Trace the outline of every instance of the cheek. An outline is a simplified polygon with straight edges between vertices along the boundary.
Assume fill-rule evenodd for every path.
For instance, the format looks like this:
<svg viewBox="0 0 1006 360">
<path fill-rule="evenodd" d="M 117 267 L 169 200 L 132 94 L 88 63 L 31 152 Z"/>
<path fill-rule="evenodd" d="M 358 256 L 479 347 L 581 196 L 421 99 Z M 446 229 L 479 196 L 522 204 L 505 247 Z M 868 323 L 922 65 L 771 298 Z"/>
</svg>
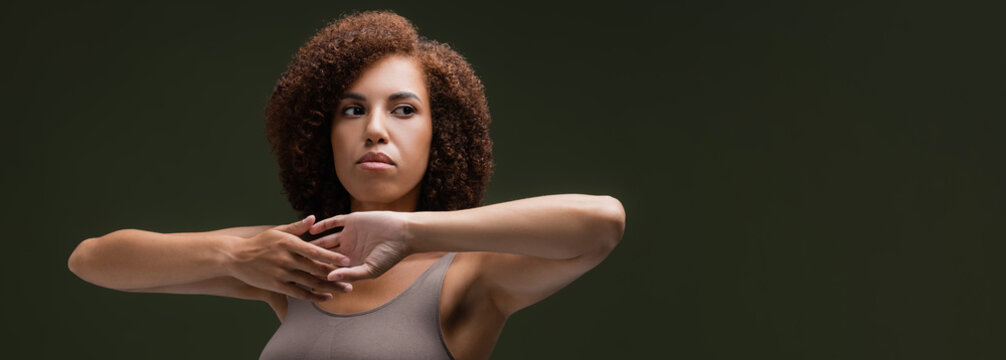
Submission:
<svg viewBox="0 0 1006 360">
<path fill-rule="evenodd" d="M 421 177 L 426 171 L 429 164 L 429 159 L 431 140 L 429 132 L 421 127 L 411 127 L 408 131 L 411 136 L 406 140 L 399 143 L 399 149 L 405 158 L 409 166 L 402 169 L 410 180 L 416 177 Z"/>
<path fill-rule="evenodd" d="M 432 139 L 432 128 L 429 124 L 427 127 L 423 128 L 420 133 L 421 134 L 416 140 L 415 148 L 417 149 L 417 153 L 421 160 L 425 163 L 429 159 L 429 155 L 431 151 Z"/>
<path fill-rule="evenodd" d="M 331 149 L 333 153 L 335 164 L 338 167 L 344 166 L 348 160 L 349 162 L 348 156 L 351 155 L 347 148 L 347 142 L 340 138 L 337 133 L 333 132 L 330 139 L 331 143 Z"/>
</svg>

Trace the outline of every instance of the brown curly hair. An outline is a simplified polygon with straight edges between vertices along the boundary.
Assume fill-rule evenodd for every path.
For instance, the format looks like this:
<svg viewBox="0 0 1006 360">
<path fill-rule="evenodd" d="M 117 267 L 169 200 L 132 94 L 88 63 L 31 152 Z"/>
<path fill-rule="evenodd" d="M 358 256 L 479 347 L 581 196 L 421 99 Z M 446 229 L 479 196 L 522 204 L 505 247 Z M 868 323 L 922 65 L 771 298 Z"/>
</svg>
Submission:
<svg viewBox="0 0 1006 360">
<path fill-rule="evenodd" d="M 430 98 L 433 133 L 428 165 L 422 180 L 417 211 L 454 210 L 480 206 L 493 168 L 492 143 L 488 133 L 490 116 L 483 86 L 468 62 L 448 45 L 419 36 L 409 20 L 389 11 L 368 11 L 343 16 L 322 29 L 300 48 L 279 80 L 265 109 L 266 134 L 271 147 L 279 162 L 280 178 L 289 201 L 302 218 L 312 214 L 321 219 L 350 212 L 349 194 L 337 178 L 330 140 L 330 126 L 337 100 L 367 66 L 389 55 L 397 54 L 411 56 L 421 64 Z"/>
</svg>

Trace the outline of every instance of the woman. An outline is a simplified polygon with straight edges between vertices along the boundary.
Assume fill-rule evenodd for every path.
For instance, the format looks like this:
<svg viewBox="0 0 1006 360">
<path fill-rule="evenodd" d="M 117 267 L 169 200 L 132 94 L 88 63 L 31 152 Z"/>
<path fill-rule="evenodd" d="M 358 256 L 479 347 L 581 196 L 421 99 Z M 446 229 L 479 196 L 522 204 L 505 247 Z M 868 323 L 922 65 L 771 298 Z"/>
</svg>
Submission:
<svg viewBox="0 0 1006 360">
<path fill-rule="evenodd" d="M 446 45 L 420 37 L 408 20 L 389 12 L 366 12 L 347 16 L 326 27 L 302 47 L 278 83 L 266 111 L 267 135 L 280 163 L 281 179 L 290 202 L 305 218 L 280 226 L 244 226 L 206 232 L 162 234 L 128 228 L 83 241 L 69 258 L 69 268 L 82 279 L 101 286 L 126 291 L 219 295 L 267 302 L 283 323 L 262 352 L 262 358 L 488 358 L 509 315 L 549 296 L 601 262 L 622 238 L 625 214 L 620 202 L 611 197 L 571 194 L 542 196 L 480 207 L 492 166 L 491 143 L 488 134 L 489 115 L 482 85 L 464 58 Z"/>
</svg>

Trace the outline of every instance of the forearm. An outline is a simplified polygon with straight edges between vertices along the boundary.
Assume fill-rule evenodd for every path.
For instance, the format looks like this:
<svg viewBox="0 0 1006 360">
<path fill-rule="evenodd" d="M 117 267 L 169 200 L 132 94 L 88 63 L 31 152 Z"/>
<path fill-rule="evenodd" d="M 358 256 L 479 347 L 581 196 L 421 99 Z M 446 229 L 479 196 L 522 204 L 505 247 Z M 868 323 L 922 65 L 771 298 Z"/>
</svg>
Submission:
<svg viewBox="0 0 1006 360">
<path fill-rule="evenodd" d="M 609 196 L 598 196 L 574 194 L 563 194 L 534 197 L 468 209 L 452 211 L 429 211 L 410 213 L 406 241 L 415 252 L 438 251 L 486 251 L 510 253 L 556 259 L 568 259 L 599 250 L 610 250 L 620 241 L 624 227 L 624 210 L 619 201 Z"/>
<path fill-rule="evenodd" d="M 182 284 L 159 286 L 144 288 L 129 289 L 123 290 L 129 292 L 183 294 L 212 295 L 250 300 L 267 301 L 270 291 L 258 288 L 247 284 L 231 276 L 218 276 L 195 282 Z"/>
<path fill-rule="evenodd" d="M 127 229 L 113 232 L 101 237 L 88 239 L 79 244 L 69 259 L 69 269 L 82 279 L 99 286 L 120 290 L 128 290 L 189 283 L 221 276 L 228 276 L 226 265 L 228 258 L 226 251 L 231 236 L 199 233 L 181 234 L 166 234 L 134 229 Z"/>
</svg>

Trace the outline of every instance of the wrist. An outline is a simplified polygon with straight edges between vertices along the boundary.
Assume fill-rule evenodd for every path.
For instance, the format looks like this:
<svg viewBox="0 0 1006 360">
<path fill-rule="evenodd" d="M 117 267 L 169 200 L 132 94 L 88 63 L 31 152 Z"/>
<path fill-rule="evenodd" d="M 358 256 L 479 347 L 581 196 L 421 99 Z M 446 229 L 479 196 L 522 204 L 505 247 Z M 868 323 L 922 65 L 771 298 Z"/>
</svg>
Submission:
<svg viewBox="0 0 1006 360">
<path fill-rule="evenodd" d="M 424 211 L 412 212 L 405 213 L 403 231 L 403 240 L 409 250 L 410 253 L 416 253 L 432 251 L 425 242 L 426 237 L 423 233 L 427 224 L 428 212 Z"/>
<path fill-rule="evenodd" d="M 236 261 L 236 251 L 237 241 L 243 239 L 237 236 L 221 235 L 209 237 L 211 254 L 214 262 L 214 268 L 217 269 L 217 276 L 226 276 L 233 277 L 233 266 Z"/>
</svg>

